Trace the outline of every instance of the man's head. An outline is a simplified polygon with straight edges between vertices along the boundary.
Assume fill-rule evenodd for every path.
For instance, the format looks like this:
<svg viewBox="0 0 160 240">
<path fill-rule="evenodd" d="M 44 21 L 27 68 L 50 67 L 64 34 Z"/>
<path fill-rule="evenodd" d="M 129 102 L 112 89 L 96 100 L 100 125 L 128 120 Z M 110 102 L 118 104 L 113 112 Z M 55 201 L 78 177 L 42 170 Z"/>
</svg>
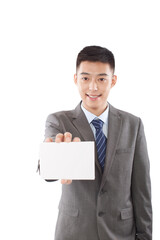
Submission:
<svg viewBox="0 0 160 240">
<path fill-rule="evenodd" d="M 76 73 L 74 76 L 74 81 L 78 88 L 82 101 L 83 106 L 89 111 L 93 113 L 98 116 L 106 109 L 107 105 L 107 99 L 111 88 L 115 85 L 118 77 L 114 75 L 115 65 L 114 55 L 108 49 L 97 46 L 89 46 L 82 49 L 78 55 L 76 65 Z"/>
<path fill-rule="evenodd" d="M 85 61 L 96 62 L 108 63 L 113 71 L 114 74 L 115 66 L 115 61 L 113 53 L 109 50 L 105 48 L 98 46 L 88 46 L 84 48 L 79 52 L 79 53 L 77 57 L 76 66 L 76 71 L 77 71 L 81 63 L 81 62 Z"/>
</svg>

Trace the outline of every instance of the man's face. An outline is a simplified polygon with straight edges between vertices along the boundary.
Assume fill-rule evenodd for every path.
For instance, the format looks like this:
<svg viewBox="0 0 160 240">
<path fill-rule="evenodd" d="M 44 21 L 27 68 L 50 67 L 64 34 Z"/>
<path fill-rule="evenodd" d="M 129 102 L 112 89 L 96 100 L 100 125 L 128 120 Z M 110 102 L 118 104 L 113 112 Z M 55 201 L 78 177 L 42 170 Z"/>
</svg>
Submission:
<svg viewBox="0 0 160 240">
<path fill-rule="evenodd" d="M 80 95 L 82 99 L 83 106 L 89 111 L 98 116 L 107 108 L 107 99 L 111 88 L 115 85 L 117 80 L 117 76 L 113 75 L 113 71 L 108 63 L 97 62 L 83 61 L 80 65 L 78 69 L 76 74 L 74 76 L 74 81 L 78 88 Z"/>
</svg>

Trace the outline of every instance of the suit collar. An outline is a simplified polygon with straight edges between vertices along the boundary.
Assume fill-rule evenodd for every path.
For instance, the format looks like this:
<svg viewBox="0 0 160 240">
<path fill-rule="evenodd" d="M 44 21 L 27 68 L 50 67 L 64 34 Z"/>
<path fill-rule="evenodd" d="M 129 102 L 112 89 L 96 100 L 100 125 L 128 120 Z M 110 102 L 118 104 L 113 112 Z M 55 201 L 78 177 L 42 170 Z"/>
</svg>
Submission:
<svg viewBox="0 0 160 240">
<path fill-rule="evenodd" d="M 109 103 L 107 107 L 107 108 L 103 113 L 98 116 L 97 116 L 94 114 L 90 112 L 86 109 L 84 108 L 82 103 L 81 102 L 81 107 L 83 111 L 84 112 L 87 119 L 89 123 L 91 123 L 93 119 L 97 118 L 102 120 L 104 123 L 105 124 L 108 126 L 108 119 L 109 107 Z"/>
</svg>

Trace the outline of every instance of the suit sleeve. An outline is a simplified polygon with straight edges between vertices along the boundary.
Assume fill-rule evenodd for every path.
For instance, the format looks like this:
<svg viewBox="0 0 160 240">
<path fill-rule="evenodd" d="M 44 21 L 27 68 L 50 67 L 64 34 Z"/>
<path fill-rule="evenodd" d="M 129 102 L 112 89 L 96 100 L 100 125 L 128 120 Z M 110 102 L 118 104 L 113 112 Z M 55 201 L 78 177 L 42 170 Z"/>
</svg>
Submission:
<svg viewBox="0 0 160 240">
<path fill-rule="evenodd" d="M 60 123 L 58 119 L 54 114 L 50 114 L 47 118 L 45 126 L 45 140 L 47 137 L 51 137 L 53 140 L 54 142 L 55 140 L 55 138 L 58 133 L 62 133 L 60 126 Z"/>
<path fill-rule="evenodd" d="M 150 166 L 147 148 L 146 138 L 145 137 L 143 124 L 140 118 L 139 122 L 139 126 L 136 143 L 133 167 L 132 178 L 132 196 L 133 202 L 134 212 L 136 227 L 136 239 L 139 240 L 152 240 L 152 215 L 151 194 L 150 169 Z"/>
<path fill-rule="evenodd" d="M 48 136 L 49 137 L 53 139 L 54 142 L 56 137 L 56 136 L 58 133 L 62 133 L 61 129 L 60 128 L 60 124 L 57 117 L 53 114 L 50 114 L 47 118 L 45 126 L 45 140 Z M 52 182 L 57 180 L 58 179 L 54 180 L 50 179 L 44 179 L 48 182 Z"/>
</svg>

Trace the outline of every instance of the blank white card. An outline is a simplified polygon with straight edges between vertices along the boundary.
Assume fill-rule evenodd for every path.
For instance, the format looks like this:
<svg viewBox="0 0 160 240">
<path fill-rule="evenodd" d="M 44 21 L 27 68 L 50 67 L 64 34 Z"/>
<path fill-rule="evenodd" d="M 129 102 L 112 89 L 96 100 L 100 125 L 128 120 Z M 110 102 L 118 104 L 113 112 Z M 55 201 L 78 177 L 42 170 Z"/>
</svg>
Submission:
<svg viewBox="0 0 160 240">
<path fill-rule="evenodd" d="M 82 180 L 82 179 L 86 180 L 90 180 L 95 179 L 95 144 L 93 141 L 89 142 L 84 141 L 86 142 L 72 142 L 68 143 L 64 142 L 60 143 L 50 142 L 44 142 L 40 144 L 40 174 L 43 179 L 65 179 Z"/>
</svg>

